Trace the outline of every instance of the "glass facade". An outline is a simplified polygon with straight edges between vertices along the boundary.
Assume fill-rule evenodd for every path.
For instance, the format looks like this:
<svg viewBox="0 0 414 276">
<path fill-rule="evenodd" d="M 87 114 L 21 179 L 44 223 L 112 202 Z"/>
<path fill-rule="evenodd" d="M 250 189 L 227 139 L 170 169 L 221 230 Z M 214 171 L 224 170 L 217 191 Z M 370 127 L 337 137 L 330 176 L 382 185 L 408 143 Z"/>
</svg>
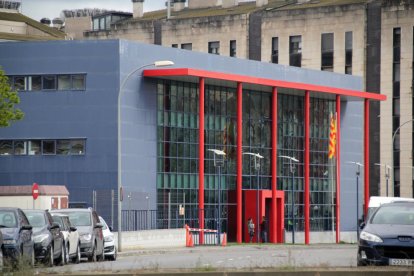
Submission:
<svg viewBox="0 0 414 276">
<path fill-rule="evenodd" d="M 160 80 L 157 89 L 158 129 L 157 204 L 159 228 L 171 227 L 182 227 L 185 223 L 192 227 L 198 227 L 198 125 L 199 95 L 198 84 L 174 81 Z M 220 173 L 221 193 L 221 230 L 227 233 L 229 222 L 229 209 L 236 206 L 236 178 L 237 96 L 235 88 L 206 85 L 204 105 L 205 113 L 204 209 L 205 228 L 217 229 L 219 173 L 214 164 L 214 155 L 208 149 L 216 149 L 226 151 L 226 159 Z M 295 217 L 295 230 L 304 231 L 304 173 L 303 169 L 304 149 L 304 96 L 304 92 L 278 88 L 278 155 L 293 156 L 299 160 L 293 178 L 286 159 L 278 157 L 277 188 L 285 191 L 285 226 L 289 232 L 292 225 L 292 213 Z M 334 167 L 330 165 L 328 158 L 329 115 L 335 110 L 335 100 L 311 98 L 310 137 L 310 186 L 311 230 L 316 231 L 330 230 L 332 226 L 334 183 Z M 243 155 L 242 181 L 242 190 L 256 190 L 259 184 L 259 189 L 271 190 L 271 134 L 272 120 L 271 93 L 261 91 L 243 90 L 242 152 L 258 153 L 264 157 L 261 161 L 259 174 L 254 166 L 254 158 L 249 155 Z M 296 206 L 293 213 L 291 208 L 292 196 Z M 185 213 L 180 212 L 180 206 L 185 206 Z"/>
</svg>

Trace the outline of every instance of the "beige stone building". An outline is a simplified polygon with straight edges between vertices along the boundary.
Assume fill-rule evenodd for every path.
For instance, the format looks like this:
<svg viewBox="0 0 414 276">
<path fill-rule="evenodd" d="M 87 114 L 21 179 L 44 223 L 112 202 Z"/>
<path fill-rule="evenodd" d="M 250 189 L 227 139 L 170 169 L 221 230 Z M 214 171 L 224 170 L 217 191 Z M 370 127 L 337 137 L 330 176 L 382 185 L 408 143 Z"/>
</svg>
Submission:
<svg viewBox="0 0 414 276">
<path fill-rule="evenodd" d="M 388 100 L 380 104 L 371 102 L 370 136 L 370 189 L 372 195 L 389 195 L 413 197 L 413 129 L 411 121 L 413 117 L 413 58 L 414 2 L 407 0 L 309 0 L 286 1 L 282 0 L 260 0 L 245 2 L 234 0 L 171 0 L 171 8 L 147 13 L 143 13 L 144 0 L 132 0 L 134 17 L 111 24 L 110 29 L 101 30 L 95 28 L 84 33 L 86 39 L 121 38 L 202 52 L 302 67 L 356 75 L 363 77 L 366 91 L 381 93 L 387 95 Z M 392 137 L 395 132 L 394 148 L 392 146 Z M 389 167 L 386 177 L 384 170 Z"/>
</svg>

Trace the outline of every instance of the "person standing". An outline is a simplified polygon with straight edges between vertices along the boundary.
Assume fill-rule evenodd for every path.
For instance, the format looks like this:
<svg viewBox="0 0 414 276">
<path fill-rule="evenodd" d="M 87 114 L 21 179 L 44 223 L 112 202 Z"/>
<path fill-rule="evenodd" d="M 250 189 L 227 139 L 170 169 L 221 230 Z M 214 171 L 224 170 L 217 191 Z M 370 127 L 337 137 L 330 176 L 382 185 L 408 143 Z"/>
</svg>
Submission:
<svg viewBox="0 0 414 276">
<path fill-rule="evenodd" d="M 267 226 L 268 228 L 267 220 L 265 216 L 263 216 L 262 219 L 262 221 L 260 225 L 261 239 L 262 243 L 267 243 Z"/>
<path fill-rule="evenodd" d="M 253 222 L 253 220 L 254 219 L 250 218 L 249 217 L 247 225 L 248 229 L 249 236 L 250 238 L 249 242 L 251 243 L 253 239 L 255 231 L 255 226 Z"/>
</svg>

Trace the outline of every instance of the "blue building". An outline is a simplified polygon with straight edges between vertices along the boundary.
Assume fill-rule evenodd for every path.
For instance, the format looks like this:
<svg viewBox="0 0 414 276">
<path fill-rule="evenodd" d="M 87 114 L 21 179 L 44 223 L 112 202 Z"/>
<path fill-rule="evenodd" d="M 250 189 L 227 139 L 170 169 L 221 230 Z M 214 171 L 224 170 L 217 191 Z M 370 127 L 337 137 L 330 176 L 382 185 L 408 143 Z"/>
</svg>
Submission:
<svg viewBox="0 0 414 276">
<path fill-rule="evenodd" d="M 225 57 L 120 40 L 12 43 L 0 43 L 0 63 L 14 88 L 18 89 L 21 100 L 20 108 L 25 112 L 25 118 L 9 127 L 0 130 L 0 185 L 30 185 L 34 182 L 44 185 L 66 185 L 70 193 L 70 205 L 95 206 L 107 221 L 116 222 L 118 175 L 118 95 L 121 84 L 131 72 L 137 70 L 125 83 L 120 101 L 121 127 L 123 208 L 157 210 L 155 221 L 157 228 L 180 227 L 185 223 L 202 228 L 215 228 L 219 206 L 221 228 L 229 234 L 229 238 L 242 242 L 244 219 L 250 212 L 244 206 L 254 191 L 261 190 L 257 203 L 259 216 L 268 216 L 270 224 L 270 241 L 280 242 L 280 229 L 294 230 L 305 233 L 305 242 L 309 243 L 309 232 L 338 231 L 336 232 L 356 231 L 355 168 L 345 164 L 349 160 L 367 164 L 369 101 L 386 99 L 381 95 L 362 91 L 362 79 L 357 77 Z M 329 115 L 338 112 L 338 163 L 328 159 Z M 361 176 L 359 211 L 362 215 L 369 193 L 366 167 Z M 208 149 L 224 149 L 226 159 L 219 181 L 213 161 L 214 156 Z M 259 173 L 252 167 L 253 159 L 242 152 L 254 152 L 264 156 Z M 150 65 L 159 60 L 171 60 L 176 64 L 171 68 L 156 69 Z M 280 156 L 290 156 L 299 160 L 292 179 L 287 161 Z M 222 205 L 218 205 L 218 183 L 221 183 L 220 197 Z M 179 206 L 185 207 L 185 216 L 179 216 Z M 276 191 L 282 194 L 280 203 L 276 199 Z M 128 203 L 128 195 L 134 195 Z"/>
</svg>

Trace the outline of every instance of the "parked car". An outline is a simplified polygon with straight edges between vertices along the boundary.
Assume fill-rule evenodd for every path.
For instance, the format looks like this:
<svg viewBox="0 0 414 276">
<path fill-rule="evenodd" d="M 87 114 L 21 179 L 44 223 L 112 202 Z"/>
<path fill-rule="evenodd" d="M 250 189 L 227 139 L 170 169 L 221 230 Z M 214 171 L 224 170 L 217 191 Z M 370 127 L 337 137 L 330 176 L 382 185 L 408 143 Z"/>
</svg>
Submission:
<svg viewBox="0 0 414 276">
<path fill-rule="evenodd" d="M 73 263 L 79 263 L 81 258 L 79 232 L 78 234 L 77 228 L 71 225 L 68 215 L 66 214 L 56 213 L 60 210 L 51 210 L 50 212 L 52 216 L 54 222 L 58 223 L 64 238 L 64 261 L 67 265 L 71 259 Z"/>
<path fill-rule="evenodd" d="M 10 261 L 16 265 L 21 258 L 25 259 L 32 266 L 34 266 L 35 259 L 34 246 L 32 235 L 32 227 L 23 211 L 18 208 L 0 208 L 0 229 L 3 239 L 3 257 L 5 261 Z"/>
<path fill-rule="evenodd" d="M 367 220 L 377 209 L 377 208 L 383 204 L 401 201 L 409 201 L 414 202 L 414 200 L 413 198 L 393 197 L 389 197 L 371 196 L 369 202 L 368 207 Z"/>
<path fill-rule="evenodd" d="M 114 235 L 112 232 L 112 228 L 108 226 L 105 220 L 100 216 L 99 217 L 99 218 L 103 226 L 102 231 L 103 229 L 104 243 L 104 252 L 105 258 L 116 261 L 117 257 L 117 248 L 115 244 Z"/>
<path fill-rule="evenodd" d="M 358 246 L 357 262 L 358 266 L 369 265 L 397 265 L 410 266 L 414 265 L 414 202 L 395 202 L 381 205 L 369 218 L 366 222 L 362 224 L 363 229 L 360 234 Z"/>
<path fill-rule="evenodd" d="M 47 210 L 24 210 L 25 213 L 29 221 L 33 228 L 33 236 L 35 252 L 35 256 L 37 261 L 41 261 L 50 266 L 53 266 L 55 263 L 60 265 L 64 265 L 64 247 L 63 236 L 61 232 L 58 224 L 54 222 L 50 214 Z"/>
<path fill-rule="evenodd" d="M 102 228 L 103 226 L 99 219 L 98 215 L 94 209 L 88 208 L 79 208 L 75 209 L 60 209 L 58 213 L 68 214 L 71 224 L 77 228 L 80 237 L 80 241 L 81 257 L 87 257 L 88 261 L 92 261 L 94 262 L 98 260 L 100 261 L 104 259 L 104 244 L 103 233 Z"/>
</svg>

